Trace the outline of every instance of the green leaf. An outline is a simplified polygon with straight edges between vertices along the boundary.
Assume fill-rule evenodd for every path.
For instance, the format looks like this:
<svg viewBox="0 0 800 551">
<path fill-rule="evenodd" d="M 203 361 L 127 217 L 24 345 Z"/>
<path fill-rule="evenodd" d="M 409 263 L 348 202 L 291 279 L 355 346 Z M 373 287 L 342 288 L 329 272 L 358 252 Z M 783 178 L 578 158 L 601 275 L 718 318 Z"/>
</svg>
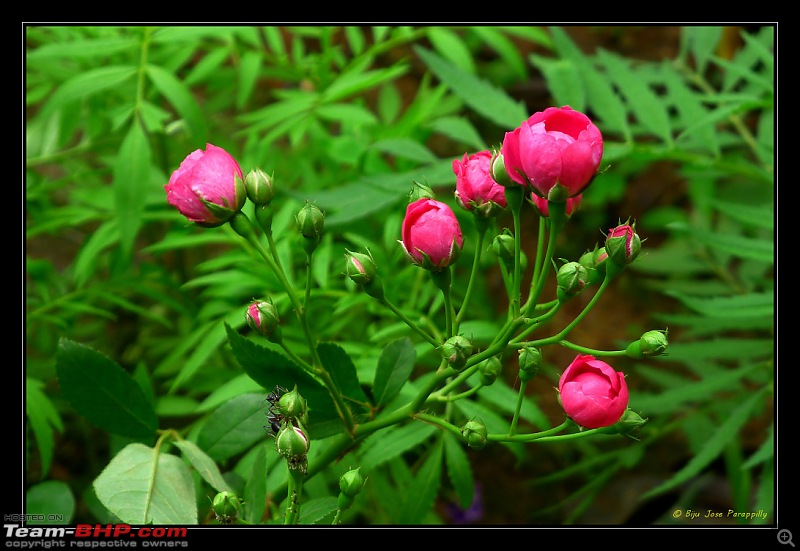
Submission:
<svg viewBox="0 0 800 551">
<path fill-rule="evenodd" d="M 36 520 L 34 524 L 55 525 L 75 525 L 75 499 L 68 484 L 62 481 L 48 480 L 32 486 L 26 491 L 26 507 L 25 512 L 29 515 L 41 515 L 41 520 Z"/>
<path fill-rule="evenodd" d="M 57 410 L 47 395 L 43 391 L 44 385 L 41 381 L 28 377 L 25 386 L 25 404 L 26 414 L 35 438 L 39 451 L 40 456 L 42 477 L 46 477 L 52 463 L 54 444 L 53 430 L 63 431 L 63 424 Z"/>
<path fill-rule="evenodd" d="M 198 524 L 197 507 L 193 480 L 187 465 L 177 456 L 161 453 L 152 448 L 139 443 L 128 445 L 117 454 L 93 482 L 95 493 L 102 504 L 124 523 L 143 525 L 147 524 L 162 525 Z"/>
<path fill-rule="evenodd" d="M 233 492 L 231 488 L 223 478 L 216 463 L 201 449 L 193 442 L 186 440 L 178 440 L 173 443 L 182 451 L 184 456 L 195 469 L 202 478 L 218 492 L 228 491 Z"/>
<path fill-rule="evenodd" d="M 250 475 L 246 480 L 244 496 L 245 517 L 247 521 L 255 524 L 260 522 L 263 517 L 266 510 L 268 499 L 267 474 L 268 474 L 266 444 L 257 448 Z"/>
<path fill-rule="evenodd" d="M 749 237 L 733 233 L 721 233 L 717 231 L 706 231 L 696 228 L 692 228 L 682 223 L 669 224 L 669 229 L 690 235 L 696 241 L 711 248 L 730 254 L 736 257 L 750 259 L 772 264 L 775 260 L 774 240 Z"/>
<path fill-rule="evenodd" d="M 465 145 L 469 147 L 475 152 L 487 149 L 486 143 L 470 121 L 463 117 L 442 117 L 432 120 L 429 125 L 432 130 L 448 137 L 457 143 Z M 463 153 L 471 153 L 468 150 Z"/>
<path fill-rule="evenodd" d="M 437 429 L 432 425 L 419 422 L 412 422 L 399 427 L 395 426 L 379 431 L 366 439 L 362 447 L 361 466 L 367 472 L 428 440 Z"/>
<path fill-rule="evenodd" d="M 763 205 L 737 203 L 714 198 L 710 205 L 726 215 L 743 224 L 750 225 L 770 230 L 774 230 L 775 212 L 773 204 L 761 204 Z"/>
<path fill-rule="evenodd" d="M 312 499 L 302 503 L 300 509 L 301 524 L 306 525 L 325 524 L 329 526 L 338 508 L 338 501 L 337 497 L 331 496 L 325 496 Z"/>
<path fill-rule="evenodd" d="M 476 66 L 469 49 L 465 45 L 461 37 L 456 33 L 448 29 L 440 27 L 431 27 L 427 35 L 432 45 L 437 52 L 461 70 L 472 74 L 476 73 Z"/>
<path fill-rule="evenodd" d="M 291 390 L 296 384 L 299 392 L 307 401 L 309 408 L 309 428 L 312 438 L 322 438 L 341 431 L 342 427 L 334 404 L 326 388 L 315 378 L 281 353 L 258 345 L 244 337 L 226 324 L 229 342 L 235 357 L 247 374 L 267 391 L 272 391 L 276 385 Z"/>
<path fill-rule="evenodd" d="M 545 78 L 556 105 L 568 105 L 577 110 L 583 112 L 586 108 L 586 93 L 581 76 L 577 66 L 569 60 L 553 59 L 541 56 L 531 56 L 533 64 L 541 71 Z"/>
<path fill-rule="evenodd" d="M 410 487 L 406 490 L 404 502 L 398 518 L 398 524 L 420 524 L 431 509 L 438 493 L 441 483 L 443 446 L 442 440 L 438 439 L 429 452 L 428 456 L 417 472 Z"/>
<path fill-rule="evenodd" d="M 75 39 L 68 41 L 59 41 L 55 43 L 42 44 L 32 51 L 26 53 L 26 62 L 31 63 L 45 60 L 50 61 L 62 59 L 72 60 L 108 57 L 112 54 L 123 52 L 135 53 L 141 42 L 138 38 L 99 38 L 81 39 L 74 35 Z"/>
<path fill-rule="evenodd" d="M 769 427 L 768 434 L 758 449 L 746 460 L 742 466 L 743 469 L 751 469 L 757 465 L 773 459 L 775 454 L 774 433 L 774 421 Z"/>
<path fill-rule="evenodd" d="M 641 499 L 648 499 L 675 488 L 697 476 L 713 461 L 720 455 L 729 441 L 735 437 L 743 425 L 747 422 L 751 411 L 762 398 L 763 389 L 754 394 L 747 400 L 729 414 L 722 424 L 699 452 L 693 456 L 689 462 L 675 474 L 672 478 L 643 494 Z"/>
<path fill-rule="evenodd" d="M 113 434 L 135 438 L 149 439 L 153 437 L 158 426 L 158 420 L 152 404 L 147 398 L 139 385 L 117 364 L 95 350 L 67 339 L 61 338 L 56 355 L 56 371 L 62 393 L 76 411 L 96 426 Z"/>
<path fill-rule="evenodd" d="M 378 122 L 377 117 L 369 110 L 362 106 L 350 103 L 339 103 L 335 104 L 328 104 L 319 106 L 315 111 L 315 114 L 322 119 L 330 121 L 339 122 L 343 124 L 352 125 L 356 124 L 363 125 L 372 125 Z"/>
<path fill-rule="evenodd" d="M 340 74 L 323 93 L 323 103 L 330 103 L 340 101 L 353 95 L 363 92 L 400 77 L 408 71 L 408 67 L 404 64 L 397 64 L 384 69 L 369 71 L 362 71 L 361 67 L 353 66 L 347 71 Z"/>
<path fill-rule="evenodd" d="M 189 134 L 202 141 L 207 134 L 205 126 L 205 118 L 194 98 L 190 89 L 169 71 L 156 65 L 148 64 L 146 70 L 148 76 L 158 91 L 170 102 L 186 123 L 189 129 Z"/>
<path fill-rule="evenodd" d="M 324 342 L 318 344 L 317 349 L 322 365 L 331 375 L 338 389 L 345 398 L 366 405 L 369 401 L 361 388 L 354 363 L 347 353 L 339 344 Z"/>
<path fill-rule="evenodd" d="M 464 448 L 464 442 L 453 434 L 447 431 L 444 436 L 444 450 L 448 476 L 458 499 L 461 509 L 467 509 L 472 504 L 475 494 L 475 484 L 469 458 Z"/>
<path fill-rule="evenodd" d="M 687 48 L 692 54 L 696 63 L 696 70 L 698 74 L 704 73 L 708 62 L 711 56 L 716 50 L 722 36 L 723 30 L 722 26 L 700 26 L 690 25 L 682 28 L 681 40 L 685 43 L 681 45 Z"/>
<path fill-rule="evenodd" d="M 134 77 L 138 71 L 137 67 L 127 65 L 119 66 L 112 65 L 91 70 L 81 73 L 65 81 L 51 96 L 38 115 L 43 119 L 48 117 L 57 110 L 67 107 L 73 102 L 84 99 L 90 96 L 108 89 L 120 86 L 124 82 Z"/>
<path fill-rule="evenodd" d="M 373 395 L 377 406 L 385 405 L 395 398 L 409 378 L 413 370 L 416 360 L 416 351 L 410 339 L 405 337 L 390 342 L 382 351 L 378 361 L 373 384 Z"/>
<path fill-rule="evenodd" d="M 236 105 L 238 109 L 242 109 L 247 103 L 251 97 L 256 86 L 261 68 L 262 54 L 252 51 L 247 51 L 242 55 L 239 70 L 239 85 L 237 90 Z"/>
<path fill-rule="evenodd" d="M 730 319 L 738 317 L 747 318 L 766 316 L 773 316 L 775 297 L 774 292 L 754 293 L 724 297 L 703 298 L 666 290 L 665 293 L 679 300 L 688 307 L 697 312 L 710 317 L 722 317 Z"/>
<path fill-rule="evenodd" d="M 435 163 L 440 160 L 426 147 L 418 141 L 410 138 L 387 138 L 389 139 L 378 140 L 370 146 L 377 150 L 394 156 L 408 159 L 423 163 Z"/>
<path fill-rule="evenodd" d="M 147 139 L 139 122 L 135 119 L 120 147 L 119 153 L 115 158 L 113 166 L 113 181 L 115 206 L 122 256 L 127 265 L 133 255 L 133 244 L 142 222 L 142 216 L 151 182 L 151 153 Z"/>
<path fill-rule="evenodd" d="M 103 258 L 102 251 L 118 243 L 119 239 L 119 234 L 118 221 L 114 218 L 104 222 L 94 231 L 81 248 L 74 262 L 74 276 L 76 284 L 82 287 L 89 281 Z"/>
<path fill-rule="evenodd" d="M 527 76 L 527 67 L 523 58 L 517 45 L 502 33 L 502 29 L 495 27 L 484 26 L 480 25 L 471 27 L 471 31 L 480 37 L 481 41 L 500 55 L 503 65 L 509 69 L 518 80 L 525 80 Z"/>
<path fill-rule="evenodd" d="M 202 449 L 215 461 L 223 461 L 246 450 L 260 440 L 268 438 L 265 430 L 267 407 L 264 394 L 244 394 L 234 398 L 221 406 L 210 415 L 201 428 L 197 437 L 197 445 Z"/>
<path fill-rule="evenodd" d="M 672 145 L 671 129 L 665 101 L 659 98 L 639 73 L 631 69 L 626 59 L 616 54 L 601 49 L 598 54 L 598 58 L 606 68 L 606 73 L 625 97 L 629 106 L 639 123 L 647 130 L 659 138 L 668 146 Z"/>
<path fill-rule="evenodd" d="M 502 127 L 514 128 L 520 125 L 529 116 L 523 104 L 515 101 L 501 89 L 494 86 L 490 83 L 462 70 L 448 62 L 434 53 L 419 46 L 414 46 L 414 50 L 433 73 L 469 106 L 484 117 Z"/>
</svg>

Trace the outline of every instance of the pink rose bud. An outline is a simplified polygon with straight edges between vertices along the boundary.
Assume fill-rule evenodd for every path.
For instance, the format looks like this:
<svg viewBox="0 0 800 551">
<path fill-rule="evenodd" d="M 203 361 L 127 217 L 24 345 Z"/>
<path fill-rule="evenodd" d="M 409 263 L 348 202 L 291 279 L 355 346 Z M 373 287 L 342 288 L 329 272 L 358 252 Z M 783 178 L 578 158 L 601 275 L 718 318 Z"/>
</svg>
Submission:
<svg viewBox="0 0 800 551">
<path fill-rule="evenodd" d="M 281 330 L 279 317 L 277 309 L 271 301 L 255 301 L 250 304 L 246 310 L 245 315 L 245 319 L 248 326 L 255 331 L 263 335 L 273 342 L 277 343 L 281 342 Z"/>
<path fill-rule="evenodd" d="M 492 153 L 488 150 L 470 155 L 465 154 L 461 160 L 456 159 L 452 161 L 452 169 L 457 178 L 455 196 L 459 206 L 467 210 L 472 211 L 485 218 L 497 215 L 508 205 L 505 196 L 505 188 L 496 182 L 490 174 L 492 159 Z"/>
<path fill-rule="evenodd" d="M 627 408 L 629 395 L 624 373 L 616 371 L 608 364 L 590 355 L 579 354 L 560 377 L 558 389 L 560 402 L 566 413 L 574 422 L 583 427 L 591 429 L 610 426 L 618 422 Z"/>
<path fill-rule="evenodd" d="M 168 202 L 175 207 L 191 222 L 204 227 L 216 227 L 226 222 L 244 206 L 247 198 L 242 172 L 236 160 L 226 150 L 208 143 L 205 151 L 199 149 L 189 154 L 171 176 L 168 184 L 164 186 L 167 194 Z"/>
<path fill-rule="evenodd" d="M 531 193 L 531 202 L 542 217 L 549 217 L 549 209 L 548 205 L 549 201 L 547 199 L 540 197 L 534 193 Z M 582 195 L 580 194 L 566 200 L 566 213 L 569 218 L 580 205 L 582 200 Z"/>
<path fill-rule="evenodd" d="M 413 263 L 431 271 L 438 271 L 454 263 L 460 254 L 463 243 L 463 237 L 459 222 L 452 210 L 447 204 L 431 199 L 421 198 L 408 205 L 405 217 L 402 224 L 402 239 L 401 244 L 409 259 Z"/>
<path fill-rule="evenodd" d="M 508 176 L 518 184 L 527 187 L 538 196 L 553 200 L 562 200 L 579 195 L 587 188 L 598 171 L 603 153 L 603 139 L 600 131 L 585 114 L 565 106 L 560 108 L 552 107 L 536 113 L 514 130 L 506 133 L 501 150 Z"/>
<path fill-rule="evenodd" d="M 632 263 L 638 256 L 641 249 L 641 240 L 635 230 L 635 225 L 624 224 L 611 229 L 606 237 L 605 248 L 609 259 L 618 265 L 622 266 Z"/>
</svg>

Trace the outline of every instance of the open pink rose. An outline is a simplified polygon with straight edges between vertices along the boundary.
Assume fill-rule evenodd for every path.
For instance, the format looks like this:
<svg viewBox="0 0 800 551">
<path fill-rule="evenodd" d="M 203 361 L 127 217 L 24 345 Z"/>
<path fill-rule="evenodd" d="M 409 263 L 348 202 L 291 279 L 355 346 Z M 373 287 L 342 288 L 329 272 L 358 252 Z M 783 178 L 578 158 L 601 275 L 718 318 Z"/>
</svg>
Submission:
<svg viewBox="0 0 800 551">
<path fill-rule="evenodd" d="M 457 178 L 455 196 L 460 207 L 470 211 L 475 211 L 486 217 L 496 215 L 507 206 L 504 187 L 494 181 L 490 173 L 492 158 L 492 153 L 488 150 L 469 155 L 465 153 L 462 159 L 453 159 L 452 164 L 452 169 Z"/>
<path fill-rule="evenodd" d="M 567 415 L 579 425 L 588 428 L 599 428 L 613 425 L 619 420 L 627 408 L 629 395 L 624 373 L 616 371 L 608 364 L 590 355 L 578 355 L 563 373 L 559 381 L 559 399 Z"/>
<path fill-rule="evenodd" d="M 542 198 L 573 197 L 584 191 L 598 171 L 603 153 L 603 139 L 599 130 L 585 114 L 565 106 L 560 108 L 552 107 L 536 113 L 514 130 L 506 133 L 501 150 L 508 175 L 514 182 L 527 187 Z M 550 194 L 557 185 L 561 188 Z"/>
<path fill-rule="evenodd" d="M 235 159 L 226 150 L 208 143 L 205 151 L 198 149 L 189 154 L 171 176 L 169 182 L 165 187 L 169 203 L 177 208 L 189 221 L 205 227 L 214 227 L 223 224 L 242 208 L 247 198 L 241 168 Z"/>
<path fill-rule="evenodd" d="M 424 268 L 435 271 L 445 268 L 457 260 L 463 246 L 463 237 L 459 222 L 452 210 L 447 204 L 429 198 L 421 198 L 408 205 L 406 213 L 402 226 L 402 239 L 401 243 L 410 261 Z"/>
</svg>

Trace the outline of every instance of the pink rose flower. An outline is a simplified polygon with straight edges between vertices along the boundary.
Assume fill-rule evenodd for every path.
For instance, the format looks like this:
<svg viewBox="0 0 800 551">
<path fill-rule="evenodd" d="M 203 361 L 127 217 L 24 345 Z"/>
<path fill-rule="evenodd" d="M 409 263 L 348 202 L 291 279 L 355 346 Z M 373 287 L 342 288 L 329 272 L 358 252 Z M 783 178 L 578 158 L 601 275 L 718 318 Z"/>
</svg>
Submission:
<svg viewBox="0 0 800 551">
<path fill-rule="evenodd" d="M 637 258 L 641 250 L 641 240 L 635 229 L 635 225 L 623 224 L 609 230 L 606 240 L 605 247 L 609 258 L 614 262 L 622 266 L 629 264 Z"/>
<path fill-rule="evenodd" d="M 547 199 L 540 197 L 533 192 L 531 195 L 531 201 L 536 209 L 539 211 L 542 216 L 549 217 L 549 209 L 548 205 L 549 203 Z M 574 197 L 568 198 L 566 202 L 566 213 L 568 217 L 572 215 L 575 210 L 579 207 L 582 200 L 582 193 Z"/>
<path fill-rule="evenodd" d="M 583 192 L 597 173 L 603 153 L 603 139 L 599 130 L 585 114 L 565 106 L 560 108 L 552 107 L 533 115 L 513 131 L 506 133 L 501 150 L 508 175 L 514 182 L 527 187 L 541 197 L 553 199 L 551 192 L 556 186 L 563 188 L 553 192 L 560 196 L 573 197 Z"/>
<path fill-rule="evenodd" d="M 559 399 L 567 415 L 578 425 L 588 428 L 599 428 L 613 425 L 619 420 L 627 408 L 629 395 L 624 373 L 616 371 L 608 364 L 589 355 L 579 354 L 567 368 L 559 380 Z"/>
<path fill-rule="evenodd" d="M 452 169 L 457 178 L 455 196 L 460 207 L 470 211 L 476 211 L 485 217 L 489 217 L 498 214 L 502 208 L 507 206 L 504 187 L 494 181 L 490 173 L 492 158 L 492 153 L 488 150 L 469 155 L 465 154 L 461 160 L 456 159 L 452 161 Z"/>
<path fill-rule="evenodd" d="M 450 265 L 457 260 L 463 246 L 463 237 L 459 222 L 452 210 L 447 204 L 429 198 L 421 198 L 408 205 L 406 213 L 402 226 L 402 239 L 401 243 L 410 261 L 426 269 L 437 271 Z"/>
<path fill-rule="evenodd" d="M 223 224 L 242 208 L 247 198 L 241 168 L 235 159 L 226 150 L 208 143 L 205 151 L 198 149 L 189 154 L 171 176 L 168 184 L 164 186 L 167 194 L 168 202 L 175 207 L 190 221 L 204 227 L 214 227 Z"/>
</svg>

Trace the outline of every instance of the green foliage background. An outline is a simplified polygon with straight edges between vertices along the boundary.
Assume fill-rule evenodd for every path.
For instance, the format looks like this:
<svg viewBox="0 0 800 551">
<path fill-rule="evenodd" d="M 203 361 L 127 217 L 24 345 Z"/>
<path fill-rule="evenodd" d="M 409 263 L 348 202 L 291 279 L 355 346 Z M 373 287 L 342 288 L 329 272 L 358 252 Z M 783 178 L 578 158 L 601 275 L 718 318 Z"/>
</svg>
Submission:
<svg viewBox="0 0 800 551">
<path fill-rule="evenodd" d="M 675 49 L 657 58 L 639 58 L 604 47 L 585 48 L 577 40 L 588 33 L 623 36 L 636 28 L 512 27 L 197 27 L 31 26 L 25 28 L 25 300 L 26 491 L 28 512 L 55 510 L 86 523 L 115 519 L 108 506 L 122 489 L 101 484 L 123 449 L 131 464 L 149 465 L 139 446 L 152 446 L 156 429 L 174 429 L 185 437 L 176 453 L 162 453 L 164 485 L 196 503 L 197 516 L 175 522 L 208 522 L 209 494 L 230 487 L 248 500 L 281 483 L 274 455 L 264 450 L 263 397 L 272 387 L 241 360 L 253 338 L 246 330 L 243 313 L 248 301 L 273 294 L 280 311 L 291 312 L 276 280 L 228 227 L 205 231 L 189 225 L 165 200 L 164 185 L 187 153 L 211 143 L 231 151 L 245 171 L 257 166 L 274 175 L 278 195 L 273 230 L 280 256 L 295 284 L 302 281 L 304 260 L 292 217 L 307 199 L 325 211 L 325 236 L 314 258 L 314 331 L 352 360 L 360 382 L 371 381 L 384 349 L 414 355 L 419 371 L 437 364 L 428 347 L 342 276 L 344 250 L 371 251 L 389 295 L 421 319 L 438 317 L 442 305 L 421 270 L 407 264 L 396 241 L 412 181 L 424 182 L 453 205 L 452 159 L 501 144 L 503 133 L 548 105 L 569 105 L 590 115 L 606 137 L 605 171 L 591 186 L 561 245 L 561 256 L 575 258 L 603 238 L 599 233 L 631 215 L 645 241 L 646 254 L 625 273 L 614 299 L 631 318 L 615 321 L 613 336 L 597 321 L 585 333 L 608 347 L 623 346 L 651 327 L 669 328 L 670 354 L 657 362 L 626 362 L 632 407 L 649 419 L 637 441 L 584 441 L 572 447 L 499 446 L 466 455 L 453 438 L 433 438 L 434 428 L 420 423 L 383 430 L 364 441 L 357 458 L 371 480 L 346 521 L 371 524 L 447 523 L 446 502 L 470 503 L 477 480 L 486 499 L 489 522 L 519 524 L 623 523 L 672 524 L 671 510 L 698 507 L 716 482 L 725 485 L 726 507 L 774 513 L 775 186 L 774 27 L 674 27 Z M 479 344 L 496 333 L 498 307 L 490 260 L 464 330 Z M 341 465 L 309 482 L 306 520 L 328 521 Z M 514 370 L 506 370 L 505 384 L 491 387 L 472 406 L 490 425 L 513 408 Z M 632 490 L 615 519 L 596 515 L 619 483 Z M 555 413 L 534 398 L 523 416 L 534 426 L 545 427 Z M 554 362 L 539 375 L 546 393 L 564 366 Z M 192 465 L 193 478 L 185 480 L 179 464 Z M 467 236 L 473 220 L 458 211 Z M 247 514 L 257 521 L 264 512 L 253 506 Z M 109 490 L 112 497 L 96 495 L 93 487 Z M 287 341 L 303 341 L 289 327 Z"/>
</svg>

